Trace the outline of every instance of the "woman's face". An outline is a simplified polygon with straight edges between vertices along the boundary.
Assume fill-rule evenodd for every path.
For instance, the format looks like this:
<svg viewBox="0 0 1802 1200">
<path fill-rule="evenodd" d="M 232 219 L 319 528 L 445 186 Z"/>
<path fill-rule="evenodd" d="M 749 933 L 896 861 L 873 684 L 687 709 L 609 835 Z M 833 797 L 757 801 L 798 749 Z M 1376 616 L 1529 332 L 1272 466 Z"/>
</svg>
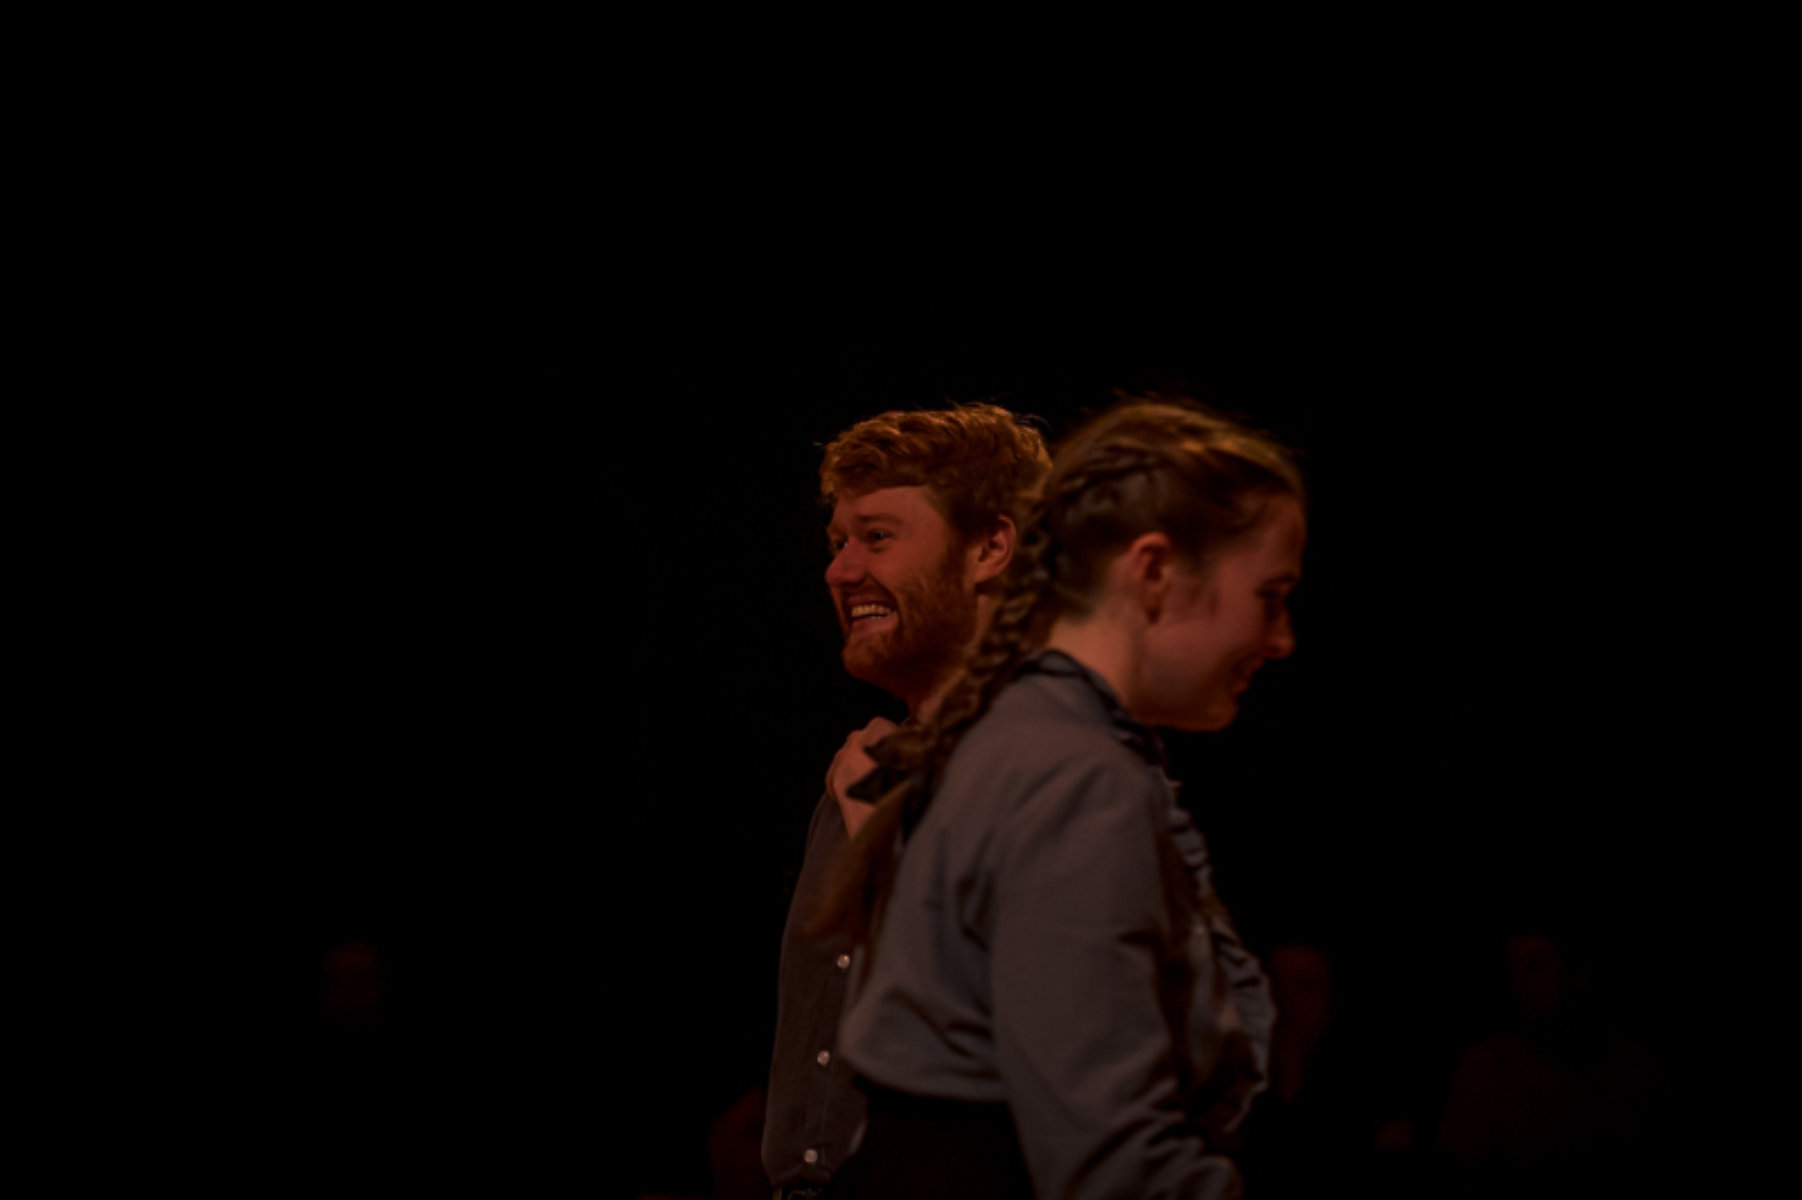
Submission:
<svg viewBox="0 0 1802 1200">
<path fill-rule="evenodd" d="M 1147 632 L 1136 716 L 1152 724 L 1187 730 L 1217 730 L 1227 727 L 1237 715 L 1238 699 L 1265 660 L 1288 656 L 1295 644 L 1285 600 L 1299 580 L 1306 526 L 1299 502 L 1285 494 L 1269 501 L 1259 522 L 1245 538 L 1203 570 L 1175 568 L 1165 604 Z"/>
</svg>

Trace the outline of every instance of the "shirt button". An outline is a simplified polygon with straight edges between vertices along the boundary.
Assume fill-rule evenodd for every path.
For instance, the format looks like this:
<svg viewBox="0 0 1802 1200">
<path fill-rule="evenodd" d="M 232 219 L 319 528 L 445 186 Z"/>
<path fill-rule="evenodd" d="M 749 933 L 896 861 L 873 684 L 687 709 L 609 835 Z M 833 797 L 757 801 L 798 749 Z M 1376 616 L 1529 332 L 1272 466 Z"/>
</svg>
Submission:
<svg viewBox="0 0 1802 1200">
<path fill-rule="evenodd" d="M 805 1163 L 809 1164 L 813 1164 L 818 1161 L 819 1155 L 816 1149 L 810 1148 L 804 1151 L 803 1158 Z"/>
<path fill-rule="evenodd" d="M 849 954 L 842 954 L 837 957 L 836 963 L 837 967 L 842 970 L 848 968 L 851 960 Z"/>
<path fill-rule="evenodd" d="M 826 1050 L 821 1050 L 816 1057 L 817 1063 L 822 1066 L 826 1066 L 829 1062 L 831 1058 L 830 1052 Z"/>
</svg>

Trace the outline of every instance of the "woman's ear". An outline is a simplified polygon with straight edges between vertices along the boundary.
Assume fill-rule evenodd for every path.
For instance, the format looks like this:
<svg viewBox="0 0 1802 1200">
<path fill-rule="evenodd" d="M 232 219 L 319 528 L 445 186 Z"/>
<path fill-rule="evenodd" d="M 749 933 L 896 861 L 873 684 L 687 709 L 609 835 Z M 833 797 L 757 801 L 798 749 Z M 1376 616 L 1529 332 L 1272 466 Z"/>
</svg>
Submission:
<svg viewBox="0 0 1802 1200">
<path fill-rule="evenodd" d="M 1168 597 L 1174 560 L 1170 538 L 1162 531 L 1153 531 L 1141 535 L 1128 545 L 1115 566 L 1121 575 L 1121 583 L 1149 621 L 1156 621 L 1162 612 Z"/>
</svg>

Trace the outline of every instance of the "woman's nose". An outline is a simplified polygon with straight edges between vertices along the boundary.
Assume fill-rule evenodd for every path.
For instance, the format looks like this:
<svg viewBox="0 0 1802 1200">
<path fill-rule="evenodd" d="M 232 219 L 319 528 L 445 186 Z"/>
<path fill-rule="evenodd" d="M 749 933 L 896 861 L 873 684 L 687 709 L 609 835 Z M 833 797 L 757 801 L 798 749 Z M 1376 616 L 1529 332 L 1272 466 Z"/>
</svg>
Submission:
<svg viewBox="0 0 1802 1200">
<path fill-rule="evenodd" d="M 1271 658 L 1284 658 L 1291 654 L 1295 647 L 1295 637 L 1290 615 L 1285 606 L 1278 620 L 1273 627 L 1267 640 L 1266 657 Z"/>
</svg>

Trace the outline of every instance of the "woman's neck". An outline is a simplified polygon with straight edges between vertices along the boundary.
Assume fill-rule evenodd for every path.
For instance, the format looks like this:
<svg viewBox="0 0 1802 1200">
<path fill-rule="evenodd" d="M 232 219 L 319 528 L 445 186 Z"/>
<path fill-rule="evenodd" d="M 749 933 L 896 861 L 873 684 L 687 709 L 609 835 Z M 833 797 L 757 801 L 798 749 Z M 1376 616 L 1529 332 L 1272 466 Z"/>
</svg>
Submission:
<svg viewBox="0 0 1802 1200">
<path fill-rule="evenodd" d="M 1061 651 L 1102 677 L 1129 712 L 1135 712 L 1138 648 L 1132 634 L 1116 624 L 1093 615 L 1079 619 L 1061 617 L 1056 620 L 1044 644 L 1045 649 Z"/>
</svg>

